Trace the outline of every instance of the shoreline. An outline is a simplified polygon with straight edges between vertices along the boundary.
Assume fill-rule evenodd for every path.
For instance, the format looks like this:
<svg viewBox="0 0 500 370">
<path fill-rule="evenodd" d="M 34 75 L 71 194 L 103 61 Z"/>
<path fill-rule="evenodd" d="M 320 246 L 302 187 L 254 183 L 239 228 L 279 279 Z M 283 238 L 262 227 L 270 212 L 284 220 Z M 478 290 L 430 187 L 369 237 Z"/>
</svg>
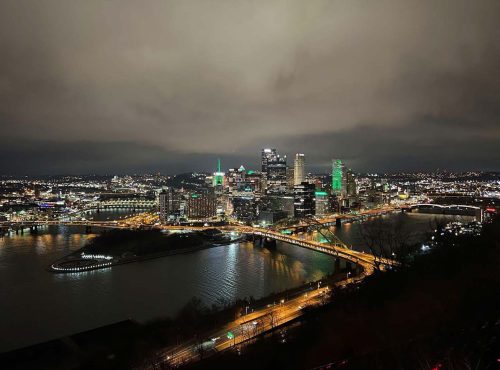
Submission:
<svg viewBox="0 0 500 370">
<path fill-rule="evenodd" d="M 235 243 L 240 243 L 245 238 L 239 238 L 229 242 L 221 244 L 217 244 L 206 242 L 198 246 L 183 248 L 179 248 L 156 253 L 142 256 L 118 257 L 112 257 L 112 260 L 101 260 L 94 264 L 78 267 L 70 267 L 66 268 L 57 266 L 63 263 L 80 261 L 84 259 L 80 258 L 71 259 L 72 255 L 80 253 L 81 249 L 56 261 L 46 268 L 49 272 L 61 274 L 75 273 L 110 268 L 119 265 L 161 258 L 175 255 L 191 253 L 194 252 L 212 248 L 229 245 Z"/>
</svg>

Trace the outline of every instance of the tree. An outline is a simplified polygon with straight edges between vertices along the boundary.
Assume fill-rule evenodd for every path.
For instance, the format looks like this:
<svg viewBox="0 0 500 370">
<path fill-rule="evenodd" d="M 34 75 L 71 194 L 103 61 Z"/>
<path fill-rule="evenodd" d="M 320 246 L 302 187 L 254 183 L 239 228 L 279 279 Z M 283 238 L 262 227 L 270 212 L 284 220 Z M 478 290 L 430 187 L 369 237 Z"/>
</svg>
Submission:
<svg viewBox="0 0 500 370">
<path fill-rule="evenodd" d="M 416 246 L 412 242 L 413 235 L 407 219 L 404 214 L 389 220 L 382 218 L 377 218 L 373 220 L 361 223 L 359 231 L 362 238 L 366 246 L 370 249 L 370 253 L 375 257 L 375 269 L 380 270 L 382 265 L 383 259 L 389 259 L 396 260 L 402 264 L 406 264 L 410 255 L 414 252 Z"/>
<path fill-rule="evenodd" d="M 275 309 L 273 309 L 269 311 L 266 316 L 271 329 L 274 329 L 275 327 L 278 323 L 279 318 L 278 311 Z"/>
<path fill-rule="evenodd" d="M 204 341 L 203 341 L 202 337 L 198 337 L 196 343 L 195 348 L 196 352 L 199 356 L 199 357 L 201 361 L 204 357 L 206 351 L 204 345 L 203 346 Z"/>
</svg>

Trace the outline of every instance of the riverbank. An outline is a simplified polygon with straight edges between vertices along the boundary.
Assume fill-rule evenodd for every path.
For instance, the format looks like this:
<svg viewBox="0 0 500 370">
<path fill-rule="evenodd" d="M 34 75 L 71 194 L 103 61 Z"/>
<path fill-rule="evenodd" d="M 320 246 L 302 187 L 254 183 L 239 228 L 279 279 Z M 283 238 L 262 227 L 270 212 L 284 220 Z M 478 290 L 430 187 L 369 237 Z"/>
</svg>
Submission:
<svg viewBox="0 0 500 370">
<path fill-rule="evenodd" d="M 107 268 L 118 265 L 160 258 L 179 254 L 190 253 L 210 248 L 238 242 L 243 238 L 231 238 L 217 230 L 208 230 L 182 234 L 166 235 L 156 230 L 114 230 L 107 231 L 93 239 L 79 250 L 54 262 L 48 267 L 49 271 L 57 273 L 72 273 Z"/>
</svg>

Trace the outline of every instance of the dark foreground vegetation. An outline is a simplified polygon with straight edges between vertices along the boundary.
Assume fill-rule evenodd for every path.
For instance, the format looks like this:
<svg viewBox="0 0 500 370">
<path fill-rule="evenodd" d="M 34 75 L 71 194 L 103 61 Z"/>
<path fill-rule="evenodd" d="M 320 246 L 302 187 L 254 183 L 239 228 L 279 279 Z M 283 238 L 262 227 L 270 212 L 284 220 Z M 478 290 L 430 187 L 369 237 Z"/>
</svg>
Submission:
<svg viewBox="0 0 500 370">
<path fill-rule="evenodd" d="M 305 315 L 300 326 L 267 337 L 252 345 L 241 349 L 240 354 L 235 350 L 190 366 L 191 369 L 427 369 L 495 369 L 500 363 L 500 349 L 499 345 L 500 321 L 500 219 L 486 226 L 481 237 L 460 237 L 453 236 L 442 238 L 432 250 L 413 259 L 411 264 L 397 271 L 377 274 L 366 280 L 361 286 L 335 292 L 330 303 Z"/>
</svg>

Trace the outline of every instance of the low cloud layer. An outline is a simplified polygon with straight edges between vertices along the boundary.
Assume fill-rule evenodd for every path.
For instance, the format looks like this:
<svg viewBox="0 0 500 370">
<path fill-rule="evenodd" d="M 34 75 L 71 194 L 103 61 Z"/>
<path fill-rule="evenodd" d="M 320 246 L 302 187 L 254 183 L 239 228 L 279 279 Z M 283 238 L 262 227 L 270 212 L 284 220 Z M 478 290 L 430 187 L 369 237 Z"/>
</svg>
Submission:
<svg viewBox="0 0 500 370">
<path fill-rule="evenodd" d="M 500 26 L 500 3 L 496 1 L 287 1 L 69 1 L 4 1 L 0 6 L 0 125 L 2 144 L 0 151 L 0 173 L 117 173 L 159 170 L 169 173 L 192 170 L 211 170 L 218 155 L 230 166 L 242 163 L 257 167 L 259 148 L 273 146 L 290 155 L 296 152 L 306 152 L 311 170 L 322 170 L 334 156 L 343 158 L 358 171 L 443 168 L 500 170 Z"/>
</svg>

